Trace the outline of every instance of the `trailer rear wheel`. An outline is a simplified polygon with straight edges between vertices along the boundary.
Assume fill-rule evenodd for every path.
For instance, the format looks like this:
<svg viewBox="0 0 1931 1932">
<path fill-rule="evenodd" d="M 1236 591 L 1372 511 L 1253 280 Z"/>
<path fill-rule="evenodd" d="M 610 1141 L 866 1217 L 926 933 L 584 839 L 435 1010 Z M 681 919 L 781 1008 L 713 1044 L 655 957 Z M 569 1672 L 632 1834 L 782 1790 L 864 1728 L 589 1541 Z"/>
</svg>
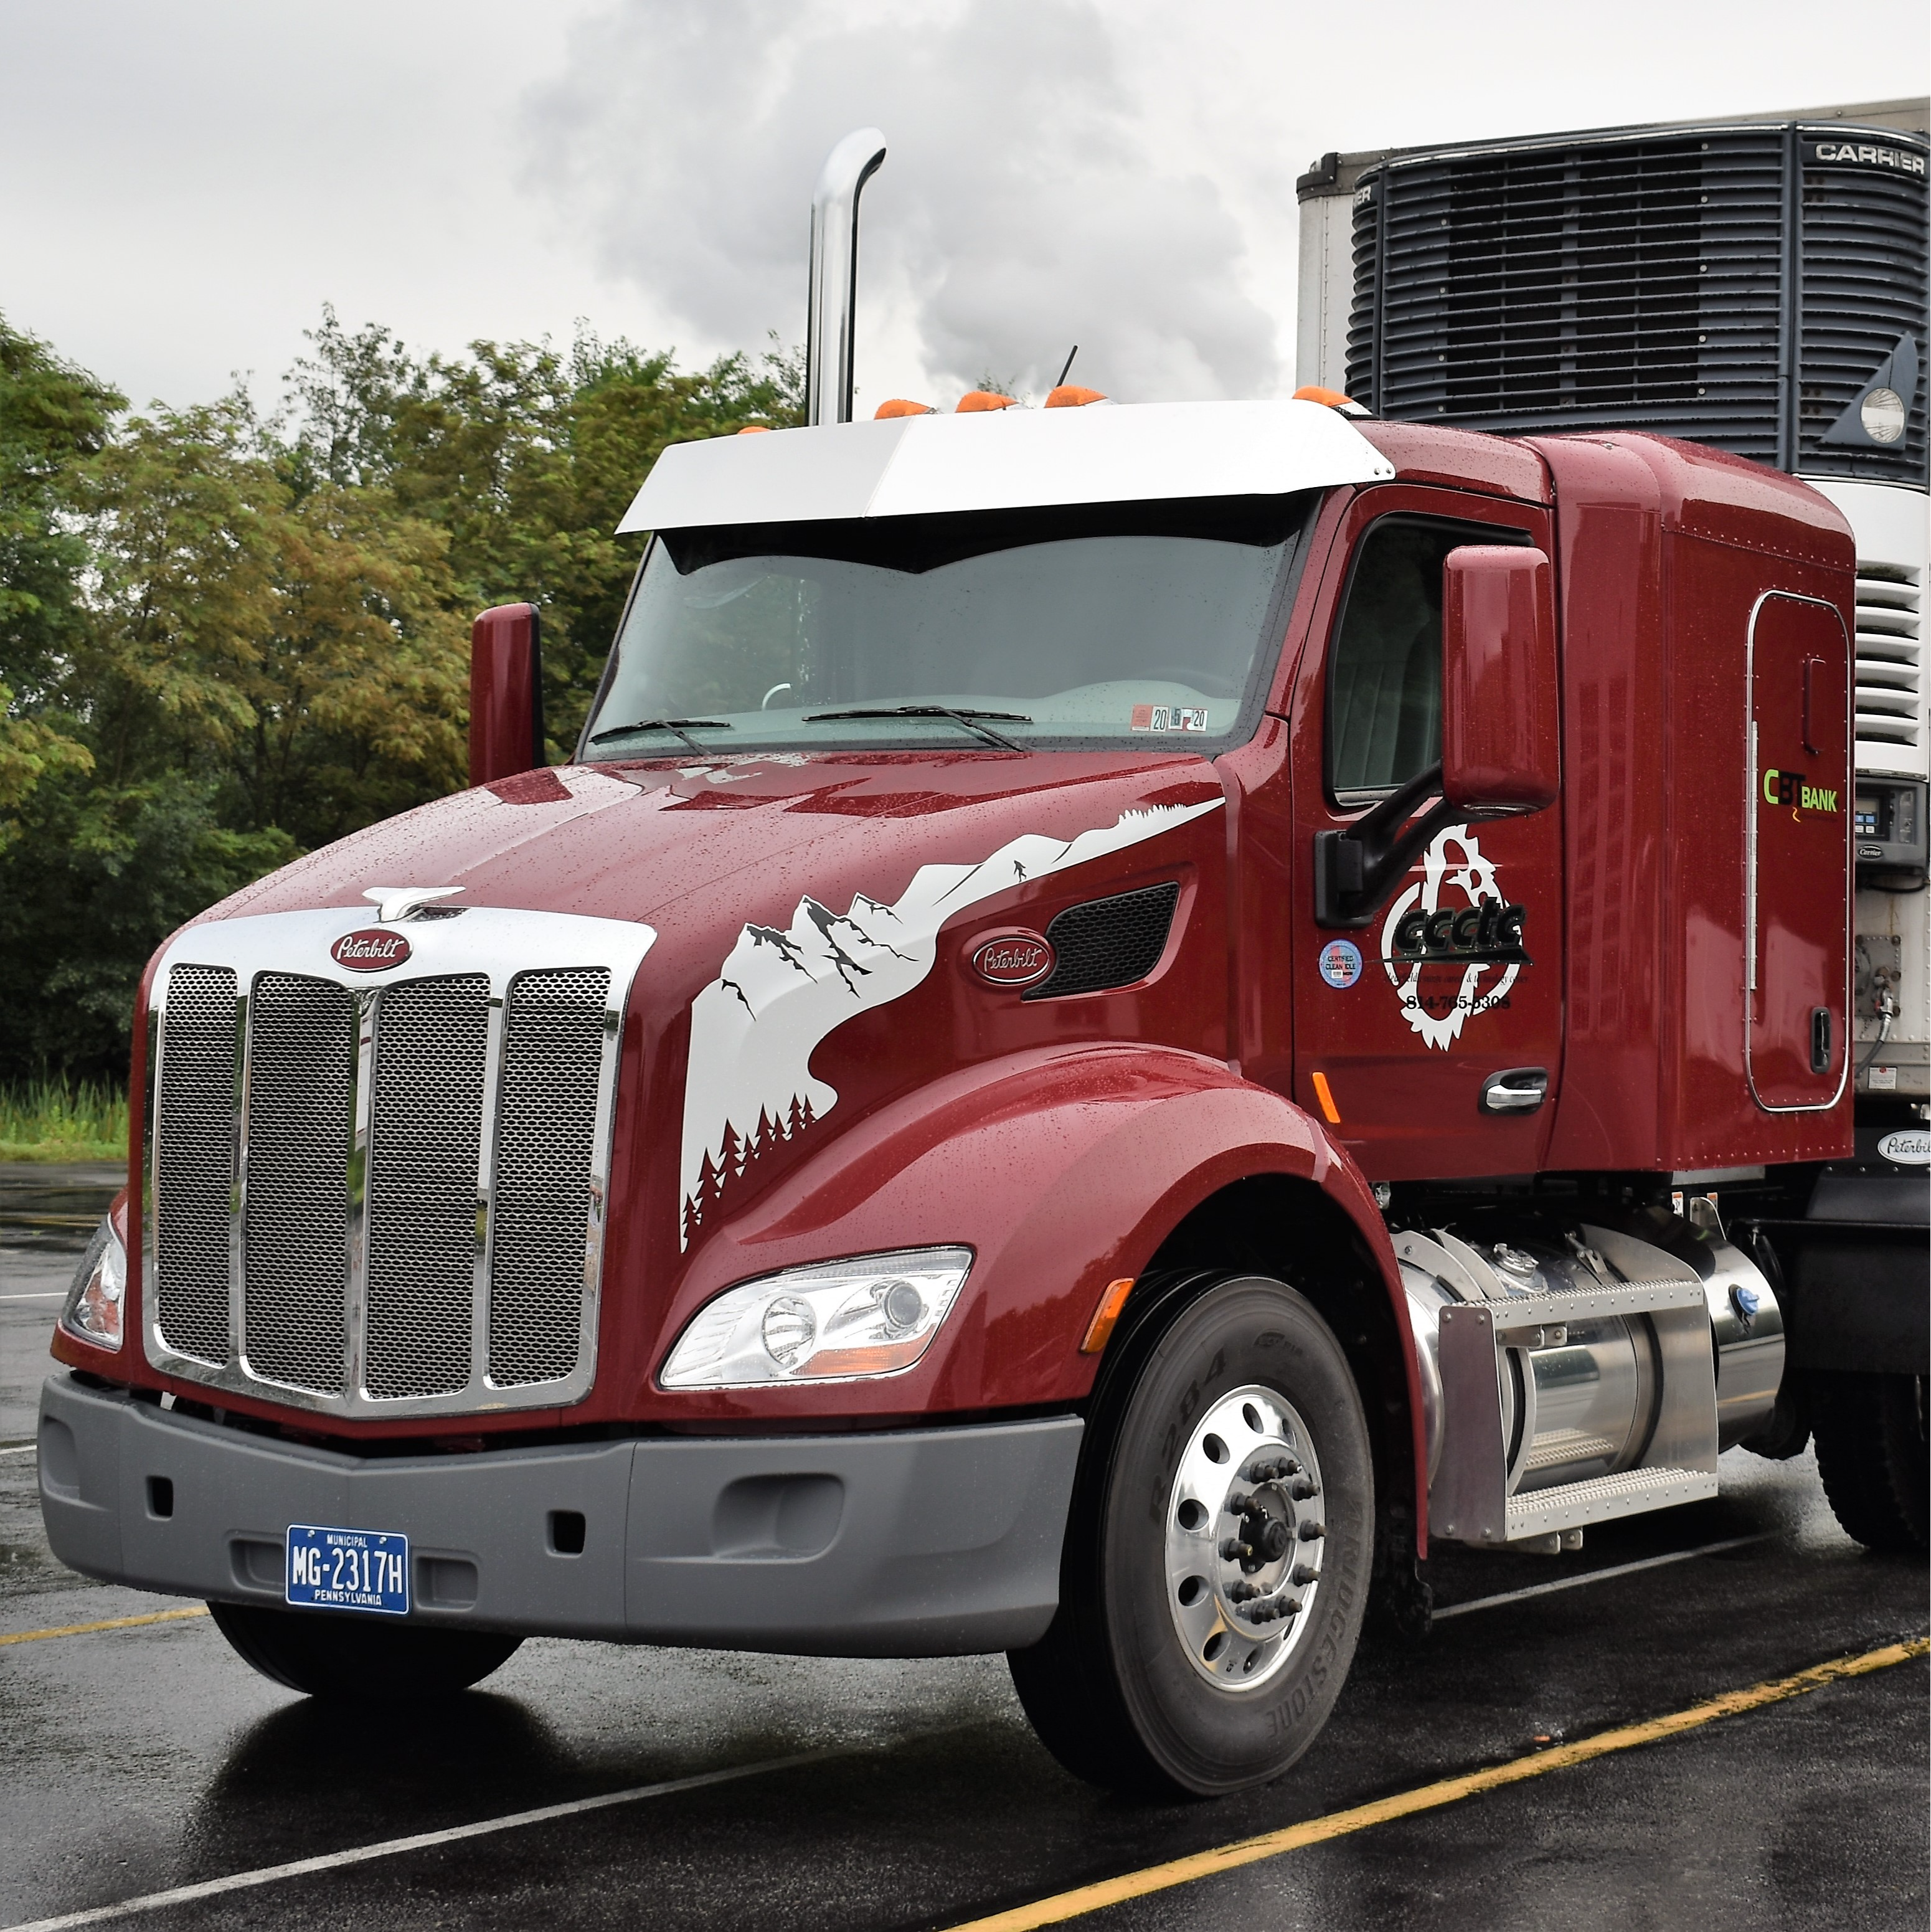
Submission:
<svg viewBox="0 0 1931 1932">
<path fill-rule="evenodd" d="M 335 1700 L 416 1701 L 460 1693 L 497 1670 L 520 1646 L 521 1638 L 492 1632 L 359 1621 L 349 1617 L 211 1602 L 208 1608 L 225 1639 L 243 1659 L 270 1680 L 307 1694 Z"/>
<path fill-rule="evenodd" d="M 1813 1377 L 1813 1427 L 1820 1475 L 1834 1513 L 1847 1534 L 1875 1551 L 1921 1553 L 1927 1548 L 1927 1502 L 1931 1501 L 1931 1445 L 1927 1443 L 1927 1378 L 1918 1376 L 1819 1373 Z"/>
<path fill-rule="evenodd" d="M 1340 1690 L 1360 1634 L 1374 1545 L 1372 1452 L 1359 1393 L 1339 1346 L 1309 1303 L 1280 1281 L 1251 1275 L 1217 1281 L 1153 1332 L 1129 1337 L 1129 1356 L 1103 1384 L 1092 1420 L 1067 1534 L 1060 1610 L 1042 1642 L 1009 1658 L 1021 1702 L 1045 1744 L 1067 1768 L 1094 1783 L 1161 1795 L 1219 1796 L 1279 1777 L 1315 1740 Z"/>
</svg>

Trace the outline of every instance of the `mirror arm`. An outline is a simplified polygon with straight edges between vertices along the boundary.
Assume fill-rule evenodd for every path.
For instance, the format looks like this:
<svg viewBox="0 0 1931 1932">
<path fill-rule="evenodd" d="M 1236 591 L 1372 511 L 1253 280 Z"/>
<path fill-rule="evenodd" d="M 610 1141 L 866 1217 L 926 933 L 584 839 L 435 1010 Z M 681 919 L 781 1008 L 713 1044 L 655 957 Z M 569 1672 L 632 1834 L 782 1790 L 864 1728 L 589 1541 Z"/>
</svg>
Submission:
<svg viewBox="0 0 1931 1932">
<path fill-rule="evenodd" d="M 1318 926 L 1356 930 L 1369 925 L 1421 850 L 1448 824 L 1477 822 L 1516 814 L 1511 809 L 1471 810 L 1451 804 L 1443 793 L 1443 766 L 1437 763 L 1378 802 L 1347 829 L 1318 832 L 1314 840 L 1315 914 Z"/>
</svg>

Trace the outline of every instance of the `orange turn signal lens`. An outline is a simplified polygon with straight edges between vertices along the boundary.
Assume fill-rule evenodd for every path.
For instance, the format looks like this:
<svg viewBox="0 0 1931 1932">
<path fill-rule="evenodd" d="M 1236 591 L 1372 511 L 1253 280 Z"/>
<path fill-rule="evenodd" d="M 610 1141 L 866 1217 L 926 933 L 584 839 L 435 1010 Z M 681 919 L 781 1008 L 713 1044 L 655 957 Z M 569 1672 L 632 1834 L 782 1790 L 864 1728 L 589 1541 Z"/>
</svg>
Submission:
<svg viewBox="0 0 1931 1932">
<path fill-rule="evenodd" d="M 1016 398 L 988 391 L 974 390 L 967 393 L 957 404 L 956 412 L 962 413 L 1001 410 L 1016 406 Z"/>
<path fill-rule="evenodd" d="M 1318 386 L 1304 386 L 1294 392 L 1294 400 L 1309 401 L 1328 407 L 1358 407 L 1352 398 L 1342 393 Z"/>
<path fill-rule="evenodd" d="M 766 433 L 771 433 L 771 425 L 759 424 L 752 424 L 742 426 L 736 434 L 741 435 Z"/>
<path fill-rule="evenodd" d="M 1047 408 L 1081 406 L 1110 400 L 1102 392 L 1078 386 L 1062 384 L 1051 390 L 1043 406 Z"/>
<path fill-rule="evenodd" d="M 1324 1118 L 1329 1124 L 1339 1126 L 1342 1118 L 1331 1092 L 1327 1078 L 1324 1072 L 1316 1070 L 1312 1075 L 1312 1084 Z"/>
<path fill-rule="evenodd" d="M 874 412 L 874 420 L 889 419 L 937 412 L 933 406 L 905 398 L 891 398 L 880 404 Z"/>
<path fill-rule="evenodd" d="M 1135 1277 L 1116 1279 L 1108 1285 L 1079 1347 L 1082 1354 L 1098 1354 L 1104 1350 L 1135 1283 Z"/>
</svg>

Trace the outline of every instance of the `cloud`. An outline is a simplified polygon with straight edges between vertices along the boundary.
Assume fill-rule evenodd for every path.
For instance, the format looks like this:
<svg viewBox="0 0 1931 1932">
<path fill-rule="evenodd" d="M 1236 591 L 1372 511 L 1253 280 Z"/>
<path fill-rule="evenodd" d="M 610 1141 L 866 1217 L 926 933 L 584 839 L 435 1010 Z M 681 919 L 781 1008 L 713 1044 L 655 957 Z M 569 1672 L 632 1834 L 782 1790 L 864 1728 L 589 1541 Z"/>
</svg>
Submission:
<svg viewBox="0 0 1931 1932">
<path fill-rule="evenodd" d="M 1080 377 L 1121 397 L 1147 399 L 1268 393 L 1281 386 L 1278 324 L 1250 290 L 1244 232 L 1213 178 L 1162 157 L 1141 94 L 1124 71 L 1107 18 L 1087 0 L 967 0 L 921 9 L 836 0 L 626 0 L 574 31 L 562 76 L 533 90 L 526 106 L 533 179 L 597 250 L 603 270 L 632 284 L 686 340 L 754 345 L 772 328 L 788 340 L 802 334 L 809 191 L 826 152 L 851 127 L 880 125 L 891 147 L 886 166 L 865 191 L 861 255 L 860 386 L 873 399 L 914 382 L 940 401 L 990 373 L 1042 392 L 1076 340 Z"/>
</svg>

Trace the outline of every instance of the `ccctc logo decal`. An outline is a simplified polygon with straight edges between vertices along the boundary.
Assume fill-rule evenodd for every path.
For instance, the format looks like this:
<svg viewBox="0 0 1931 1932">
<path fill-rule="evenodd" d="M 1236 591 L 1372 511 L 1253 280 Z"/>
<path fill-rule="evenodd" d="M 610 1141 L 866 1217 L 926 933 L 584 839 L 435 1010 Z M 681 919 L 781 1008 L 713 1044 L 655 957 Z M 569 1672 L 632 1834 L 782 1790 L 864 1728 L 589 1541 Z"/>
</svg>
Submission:
<svg viewBox="0 0 1931 1932">
<path fill-rule="evenodd" d="M 988 984 L 1003 989 L 1022 988 L 1039 983 L 1050 976 L 1057 962 L 1054 947 L 1042 934 L 1021 928 L 988 936 L 976 944 L 969 957 L 971 970 Z"/>
<path fill-rule="evenodd" d="M 412 955 L 409 941 L 399 934 L 373 928 L 358 929 L 339 938 L 330 948 L 330 958 L 337 965 L 353 971 L 370 972 L 388 970 L 405 963 Z"/>
<path fill-rule="evenodd" d="M 1525 908 L 1508 903 L 1497 884 L 1495 866 L 1481 854 L 1477 838 L 1464 824 L 1447 828 L 1432 841 L 1423 856 L 1423 880 L 1406 888 L 1390 905 L 1381 933 L 1381 963 L 1400 1000 L 1405 1019 L 1429 1047 L 1447 1051 L 1471 1017 L 1505 1005 L 1522 966 L 1532 963 L 1522 946 Z M 1438 970 L 1432 980 L 1424 980 L 1424 970 L 1462 967 L 1459 982 L 1444 982 Z M 1460 863 L 1450 864 L 1450 848 L 1459 854 Z"/>
</svg>

